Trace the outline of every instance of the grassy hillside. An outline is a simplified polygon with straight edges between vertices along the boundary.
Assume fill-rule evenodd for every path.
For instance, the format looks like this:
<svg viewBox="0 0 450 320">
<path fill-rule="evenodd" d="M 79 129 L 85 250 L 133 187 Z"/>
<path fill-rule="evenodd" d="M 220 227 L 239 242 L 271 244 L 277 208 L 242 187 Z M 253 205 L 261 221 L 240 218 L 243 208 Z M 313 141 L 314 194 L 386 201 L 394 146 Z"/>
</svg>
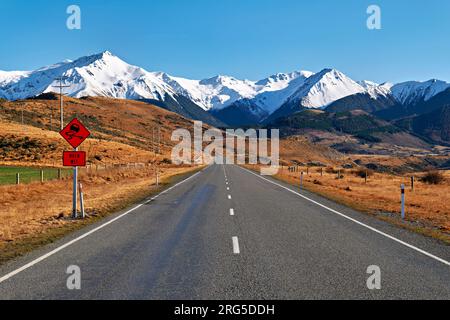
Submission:
<svg viewBox="0 0 450 320">
<path fill-rule="evenodd" d="M 146 162 L 154 160 L 154 151 L 158 152 L 158 159 L 170 158 L 171 147 L 176 143 L 170 140 L 173 130 L 180 128 L 193 129 L 193 122 L 177 114 L 143 102 L 103 98 L 95 98 L 77 99 L 65 97 L 64 110 L 66 124 L 75 116 L 92 132 L 91 137 L 81 146 L 81 150 L 88 151 L 88 162 L 94 164 L 122 163 L 133 162 Z M 59 98 L 51 93 L 40 98 L 13 102 L 4 101 L 0 103 L 0 157 L 0 163 L 11 165 L 35 165 L 56 166 L 60 165 L 62 151 L 70 149 L 69 145 L 59 136 Z M 161 147 L 158 151 L 158 128 L 161 134 Z"/>
</svg>

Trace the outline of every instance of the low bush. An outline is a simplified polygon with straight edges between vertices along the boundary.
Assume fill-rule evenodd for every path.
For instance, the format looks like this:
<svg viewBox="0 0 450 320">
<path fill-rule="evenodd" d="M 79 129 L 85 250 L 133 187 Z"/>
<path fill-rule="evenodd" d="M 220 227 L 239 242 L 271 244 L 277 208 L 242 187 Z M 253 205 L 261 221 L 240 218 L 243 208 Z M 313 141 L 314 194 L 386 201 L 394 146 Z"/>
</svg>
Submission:
<svg viewBox="0 0 450 320">
<path fill-rule="evenodd" d="M 435 185 L 440 184 L 445 181 L 445 179 L 444 175 L 440 172 L 436 170 L 434 170 L 426 173 L 421 179 L 422 182 L 429 184 L 433 184 Z"/>
</svg>

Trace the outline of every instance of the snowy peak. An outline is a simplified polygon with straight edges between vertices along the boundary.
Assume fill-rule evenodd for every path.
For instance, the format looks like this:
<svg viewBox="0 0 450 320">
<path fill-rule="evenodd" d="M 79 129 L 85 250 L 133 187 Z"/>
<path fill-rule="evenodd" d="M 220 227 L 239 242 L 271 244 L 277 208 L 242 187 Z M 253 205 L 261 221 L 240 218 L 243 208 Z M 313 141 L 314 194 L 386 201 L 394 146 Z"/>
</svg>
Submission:
<svg viewBox="0 0 450 320">
<path fill-rule="evenodd" d="M 389 83 L 379 84 L 366 80 L 357 82 L 335 69 L 324 69 L 317 73 L 306 71 L 297 71 L 289 73 L 277 73 L 257 81 L 237 79 L 229 76 L 221 75 L 201 80 L 194 80 L 171 76 L 163 72 L 150 72 L 127 63 L 108 51 L 80 58 L 73 61 L 67 60 L 32 71 L 0 71 L 0 97 L 12 100 L 24 99 L 48 92 L 56 92 L 60 77 L 64 85 L 69 87 L 64 89 L 65 94 L 78 98 L 86 96 L 100 96 L 131 99 L 155 99 L 163 102 L 167 99 L 187 101 L 207 111 L 220 111 L 232 106 L 242 113 L 246 108 L 251 116 L 271 115 L 280 109 L 295 112 L 299 107 L 316 108 L 323 108 L 336 101 L 345 97 L 360 93 L 369 94 L 371 98 L 388 97 L 402 104 L 413 104 L 428 100 L 434 96 L 450 87 L 449 83 L 438 80 L 431 80 L 424 82 L 411 81 L 393 85 Z"/>
<path fill-rule="evenodd" d="M 240 80 L 233 77 L 225 76 L 221 75 L 202 80 L 190 80 L 166 75 L 165 82 L 169 84 L 175 89 L 177 93 L 188 97 L 197 104 L 206 110 L 221 110 L 243 99 L 254 99 L 259 107 L 266 111 L 271 111 L 280 106 L 285 99 L 291 94 L 293 90 L 283 91 L 298 79 L 302 82 L 313 73 L 306 71 L 300 71 L 291 73 L 280 73 L 258 81 L 244 80 Z"/>
<path fill-rule="evenodd" d="M 436 95 L 442 92 L 450 87 L 450 83 L 443 81 L 434 79 L 424 82 L 412 81 L 400 83 L 392 86 L 391 91 L 396 100 L 403 104 L 415 104 L 422 101 L 427 101 Z"/>
<path fill-rule="evenodd" d="M 344 97 L 365 91 L 365 88 L 339 71 L 334 69 L 325 69 L 313 75 L 306 80 L 304 84 L 299 90 L 295 92 L 289 100 L 295 103 L 299 102 L 303 107 L 312 108 L 322 108 L 335 101 Z"/>
<path fill-rule="evenodd" d="M 139 67 L 130 65 L 108 51 L 80 58 L 74 61 L 66 61 L 36 70 L 36 71 L 24 73 L 14 81 L 10 81 L 0 87 L 0 95 L 12 100 L 22 99 L 35 96 L 44 93 L 57 91 L 58 79 L 63 78 L 63 84 L 70 86 L 65 89 L 65 93 L 73 97 L 96 96 L 101 96 L 117 98 L 140 99 L 164 99 L 166 94 L 173 95 L 173 90 L 166 84 L 158 79 L 152 74 Z M 4 78 L 0 74 L 0 81 Z"/>
</svg>

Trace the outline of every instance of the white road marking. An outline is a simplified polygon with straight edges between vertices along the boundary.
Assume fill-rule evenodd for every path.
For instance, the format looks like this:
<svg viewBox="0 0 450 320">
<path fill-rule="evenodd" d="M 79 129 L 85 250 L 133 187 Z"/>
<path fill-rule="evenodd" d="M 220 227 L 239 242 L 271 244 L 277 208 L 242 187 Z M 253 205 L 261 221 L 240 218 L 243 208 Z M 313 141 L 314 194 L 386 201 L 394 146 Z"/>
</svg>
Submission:
<svg viewBox="0 0 450 320">
<path fill-rule="evenodd" d="M 228 199 L 231 200 L 232 199 L 231 195 L 228 195 Z"/>
<path fill-rule="evenodd" d="M 234 216 L 235 212 L 234 214 L 234 209 L 231 208 L 230 211 L 230 215 L 233 216 Z"/>
<path fill-rule="evenodd" d="M 240 254 L 239 242 L 238 237 L 232 237 L 233 247 L 233 253 L 236 254 Z"/>
<path fill-rule="evenodd" d="M 227 191 L 231 190 L 229 189 L 231 188 L 227 187 Z"/>
<path fill-rule="evenodd" d="M 245 168 L 239 167 L 243 170 L 248 172 L 270 183 L 278 186 L 302 198 L 323 208 L 353 222 L 370 230 L 390 239 L 409 248 L 429 257 L 438 261 L 450 267 L 450 262 L 445 260 L 426 251 L 415 246 L 405 242 L 397 238 L 368 225 L 346 215 L 340 212 L 326 206 L 284 186 L 261 176 Z"/>
<path fill-rule="evenodd" d="M 152 198 L 144 203 L 140 204 L 111 220 L 80 236 L 51 251 L 44 255 L 7 274 L 0 278 L 0 283 L 1 283 L 13 277 L 23 271 L 37 264 L 59 252 L 68 247 L 79 241 L 100 230 L 122 218 L 132 212 L 138 209 L 144 205 L 149 203 L 157 198 L 189 180 L 200 174 L 204 169 L 202 171 L 198 172 L 182 181 L 167 189 Z"/>
</svg>

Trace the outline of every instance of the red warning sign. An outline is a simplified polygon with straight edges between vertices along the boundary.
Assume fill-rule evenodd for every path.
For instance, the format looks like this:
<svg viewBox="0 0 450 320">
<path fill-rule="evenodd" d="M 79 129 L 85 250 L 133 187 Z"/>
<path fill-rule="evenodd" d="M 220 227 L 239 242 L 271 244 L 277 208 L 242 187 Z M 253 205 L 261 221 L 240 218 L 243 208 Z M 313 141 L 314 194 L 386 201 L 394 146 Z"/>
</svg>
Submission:
<svg viewBox="0 0 450 320">
<path fill-rule="evenodd" d="M 86 166 L 86 152 L 82 151 L 67 151 L 63 152 L 63 164 L 64 166 L 75 167 Z"/>
<path fill-rule="evenodd" d="M 90 136 L 90 133 L 86 128 L 79 120 L 75 118 L 60 132 L 60 135 L 74 148 L 76 148 L 81 145 L 84 141 L 86 139 Z"/>
</svg>

